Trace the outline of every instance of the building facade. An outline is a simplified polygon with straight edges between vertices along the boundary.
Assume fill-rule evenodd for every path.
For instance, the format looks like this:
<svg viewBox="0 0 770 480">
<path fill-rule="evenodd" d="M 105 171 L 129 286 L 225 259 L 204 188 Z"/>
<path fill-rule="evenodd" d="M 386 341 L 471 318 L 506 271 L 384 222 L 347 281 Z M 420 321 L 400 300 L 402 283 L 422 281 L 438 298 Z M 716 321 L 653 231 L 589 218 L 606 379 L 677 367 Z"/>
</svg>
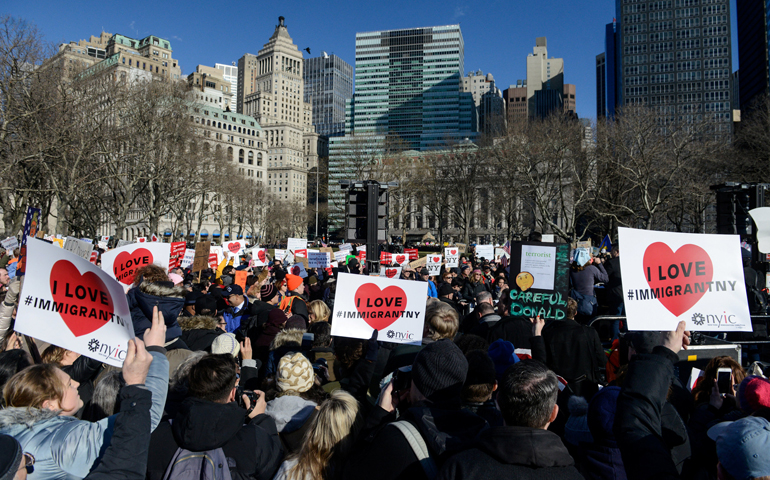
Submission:
<svg viewBox="0 0 770 480">
<path fill-rule="evenodd" d="M 603 52 L 596 56 L 596 110 L 597 119 L 606 117 L 607 113 L 607 104 L 606 97 L 607 93 L 606 88 L 606 54 Z"/>
<path fill-rule="evenodd" d="M 519 80 L 516 85 L 512 85 L 502 93 L 506 106 L 506 114 L 508 124 L 511 125 L 528 119 L 527 103 L 527 93 L 526 80 Z"/>
<path fill-rule="evenodd" d="M 188 84 L 194 93 L 194 101 L 202 105 L 215 107 L 225 111 L 232 101 L 231 83 L 223 78 L 220 70 L 202 65 L 198 65 L 195 72 L 191 73 L 187 78 Z"/>
<path fill-rule="evenodd" d="M 736 5 L 738 48 L 740 67 L 740 81 L 738 85 L 740 104 L 743 105 L 742 109 L 751 109 L 756 101 L 770 92 L 770 68 L 768 64 L 770 57 L 768 50 L 768 27 L 770 19 L 770 0 L 737 0 Z"/>
<path fill-rule="evenodd" d="M 345 132 L 345 105 L 347 100 L 352 98 L 354 76 L 352 66 L 334 54 L 329 55 L 323 52 L 321 56 L 304 60 L 303 78 L 304 82 L 304 101 L 312 106 L 312 124 L 318 134 L 329 137 L 334 136 L 342 136 Z"/>
<path fill-rule="evenodd" d="M 233 94 L 230 102 L 230 110 L 233 112 L 237 112 L 237 103 L 238 81 L 238 68 L 236 62 L 232 62 L 232 65 L 228 65 L 217 63 L 215 64 L 215 68 L 221 71 L 221 74 L 224 79 L 230 83 L 230 92 Z"/>
<path fill-rule="evenodd" d="M 527 80 L 526 85 L 529 117 L 532 118 L 545 112 L 549 112 L 557 108 L 558 104 L 557 97 L 561 96 L 564 88 L 564 64 L 563 59 L 559 58 L 548 57 L 546 37 L 538 37 L 532 54 L 527 55 Z M 544 90 L 556 91 L 556 95 L 549 93 L 536 94 Z"/>
<path fill-rule="evenodd" d="M 479 70 L 474 72 L 469 72 L 462 80 L 462 91 L 471 94 L 476 108 L 474 117 L 476 121 L 477 130 L 486 134 L 500 134 L 505 128 L 505 103 L 500 89 L 496 87 L 493 75 L 489 73 L 485 75 Z"/>
</svg>

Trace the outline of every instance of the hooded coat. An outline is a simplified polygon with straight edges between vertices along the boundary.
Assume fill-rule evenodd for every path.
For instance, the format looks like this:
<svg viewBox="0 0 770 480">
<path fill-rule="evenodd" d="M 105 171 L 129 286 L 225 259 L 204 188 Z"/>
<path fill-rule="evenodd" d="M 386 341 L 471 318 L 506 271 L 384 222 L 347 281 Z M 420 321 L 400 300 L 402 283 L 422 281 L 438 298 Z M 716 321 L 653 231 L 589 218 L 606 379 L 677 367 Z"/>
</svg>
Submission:
<svg viewBox="0 0 770 480">
<path fill-rule="evenodd" d="M 183 307 L 187 291 L 183 286 L 174 286 L 169 282 L 161 282 L 155 283 L 143 282 L 137 287 L 131 288 L 126 295 L 135 333 L 141 340 L 145 331 L 151 327 L 151 321 L 153 313 L 153 307 L 157 306 L 164 319 L 167 328 L 166 339 L 167 343 L 181 336 L 182 332 L 177 319 Z"/>
<path fill-rule="evenodd" d="M 197 315 L 189 317 L 179 317 L 178 322 L 182 331 L 181 338 L 183 342 L 187 345 L 189 349 L 195 351 L 202 350 L 210 352 L 213 341 L 220 335 L 225 332 L 217 328 L 217 318 L 203 315 Z"/>
</svg>

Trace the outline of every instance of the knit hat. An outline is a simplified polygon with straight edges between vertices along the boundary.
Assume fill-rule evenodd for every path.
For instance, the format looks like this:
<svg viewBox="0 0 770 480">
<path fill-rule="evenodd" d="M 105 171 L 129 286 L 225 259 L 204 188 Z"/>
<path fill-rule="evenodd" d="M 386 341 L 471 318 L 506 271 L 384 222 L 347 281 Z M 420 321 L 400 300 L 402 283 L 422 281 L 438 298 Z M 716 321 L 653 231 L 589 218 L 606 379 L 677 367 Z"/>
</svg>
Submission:
<svg viewBox="0 0 770 480">
<path fill-rule="evenodd" d="M 286 314 L 279 308 L 274 308 L 269 311 L 268 316 L 268 323 L 276 325 L 283 325 L 287 320 Z"/>
<path fill-rule="evenodd" d="M 200 291 L 196 290 L 192 290 L 194 291 L 188 293 L 185 298 L 185 306 L 194 306 L 199 298 L 205 295 L 205 294 Z"/>
<path fill-rule="evenodd" d="M 466 386 L 474 385 L 493 384 L 496 382 L 496 376 L 495 365 L 485 350 L 472 350 L 465 355 L 468 362 L 468 371 L 465 382 Z"/>
<path fill-rule="evenodd" d="M 213 295 L 207 294 L 202 296 L 195 301 L 195 311 L 197 315 L 201 315 L 216 316 L 217 312 L 217 300 Z"/>
<path fill-rule="evenodd" d="M 311 364 L 305 356 L 300 353 L 291 353 L 284 356 L 280 359 L 276 376 L 276 386 L 280 392 L 278 396 L 285 395 L 299 395 L 299 393 L 307 392 L 313 385 L 315 379 L 315 375 Z"/>
<path fill-rule="evenodd" d="M 568 405 L 569 416 L 565 425 L 564 435 L 564 439 L 569 443 L 576 446 L 582 442 L 589 443 L 593 443 L 593 439 L 589 429 L 587 419 L 588 407 L 588 403 L 584 397 L 574 395 L 569 398 Z"/>
<path fill-rule="evenodd" d="M 468 371 L 468 362 L 460 349 L 450 339 L 443 339 L 427 345 L 417 354 L 412 366 L 412 378 L 416 387 L 424 397 L 433 402 L 438 402 L 460 398 Z"/>
<path fill-rule="evenodd" d="M 316 285 L 318 282 L 317 276 L 313 275 L 309 277 L 308 282 L 311 285 Z"/>
<path fill-rule="evenodd" d="M 12 480 L 15 476 L 22 460 L 23 452 L 20 444 L 14 437 L 7 435 L 0 435 L 0 480 Z"/>
<path fill-rule="evenodd" d="M 439 290 L 438 295 L 444 297 L 442 296 L 448 295 L 454 293 L 454 290 L 451 284 L 447 283 L 443 283 L 440 287 Z"/>
<path fill-rule="evenodd" d="M 283 269 L 279 268 L 275 270 L 275 275 L 274 273 L 275 280 L 280 282 L 284 280 L 285 279 L 287 274 L 286 273 Z"/>
<path fill-rule="evenodd" d="M 240 346 L 233 333 L 225 333 L 216 337 L 211 345 L 211 354 L 230 354 L 236 358 L 240 350 Z"/>
<path fill-rule="evenodd" d="M 746 377 L 741 383 L 738 389 L 738 399 L 740 404 L 740 408 L 746 413 L 750 414 L 762 408 L 770 407 L 770 380 L 756 375 L 752 375 Z"/>
<path fill-rule="evenodd" d="M 292 291 L 298 288 L 303 282 L 302 278 L 300 276 L 291 274 L 287 274 L 286 277 L 289 291 Z"/>
<path fill-rule="evenodd" d="M 278 291 L 272 284 L 266 282 L 260 289 L 260 295 L 262 301 L 267 302 L 273 299 L 277 295 Z"/>
<path fill-rule="evenodd" d="M 653 348 L 659 344 L 661 331 L 645 331 L 643 332 L 630 332 L 626 333 L 625 337 L 633 348 L 637 354 L 648 354 L 652 353 Z"/>
<path fill-rule="evenodd" d="M 515 347 L 511 342 L 500 339 L 498 339 L 490 345 L 488 352 L 495 365 L 495 369 L 498 380 L 502 379 L 505 372 L 510 366 L 519 362 L 520 360 L 515 353 Z"/>
<path fill-rule="evenodd" d="M 295 328 L 303 330 L 307 329 L 306 323 L 303 317 L 299 315 L 293 315 L 287 320 L 285 328 L 289 329 L 290 328 Z"/>
</svg>

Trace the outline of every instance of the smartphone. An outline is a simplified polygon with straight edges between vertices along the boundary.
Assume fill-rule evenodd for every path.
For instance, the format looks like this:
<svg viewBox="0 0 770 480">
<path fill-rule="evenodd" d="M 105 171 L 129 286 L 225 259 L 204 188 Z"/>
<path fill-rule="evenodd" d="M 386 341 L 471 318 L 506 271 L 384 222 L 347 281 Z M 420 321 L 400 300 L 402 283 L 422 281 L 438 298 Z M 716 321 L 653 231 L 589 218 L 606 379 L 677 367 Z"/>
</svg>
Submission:
<svg viewBox="0 0 770 480">
<path fill-rule="evenodd" d="M 411 385 L 412 375 L 412 369 L 411 365 L 409 366 L 402 367 L 395 371 L 393 375 L 393 392 L 400 392 L 405 391 L 409 389 Z"/>
<path fill-rule="evenodd" d="M 724 394 L 732 393 L 732 372 L 731 368 L 719 368 L 717 372 L 717 384 L 719 393 Z"/>
</svg>

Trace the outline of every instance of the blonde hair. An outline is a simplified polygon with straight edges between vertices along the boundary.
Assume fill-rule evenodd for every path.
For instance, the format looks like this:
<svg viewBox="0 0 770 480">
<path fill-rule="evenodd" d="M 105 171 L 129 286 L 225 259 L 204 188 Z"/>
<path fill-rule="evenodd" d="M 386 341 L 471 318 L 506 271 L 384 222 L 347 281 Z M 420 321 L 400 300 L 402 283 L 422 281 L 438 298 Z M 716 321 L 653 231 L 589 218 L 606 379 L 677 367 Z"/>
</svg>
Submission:
<svg viewBox="0 0 770 480">
<path fill-rule="evenodd" d="M 327 322 L 329 318 L 330 314 L 330 310 L 328 306 L 321 300 L 315 300 L 307 304 L 308 312 L 314 314 L 315 318 L 314 322 Z"/>
<path fill-rule="evenodd" d="M 3 388 L 3 397 L 6 407 L 18 407 L 41 408 L 44 402 L 48 400 L 55 400 L 61 403 L 67 388 L 57 375 L 58 367 L 51 364 L 39 364 L 27 367 L 10 378 Z"/>
<path fill-rule="evenodd" d="M 42 363 L 53 364 L 60 367 L 64 356 L 68 351 L 68 350 L 55 345 L 51 345 L 45 349 L 41 355 Z"/>
<path fill-rule="evenodd" d="M 425 325 L 427 328 L 427 337 L 435 341 L 442 339 L 453 339 L 457 333 L 459 328 L 459 317 L 457 311 L 449 305 L 443 302 L 437 302 L 427 305 L 425 316 Z"/>
<path fill-rule="evenodd" d="M 354 438 L 361 425 L 361 419 L 358 401 L 350 394 L 341 389 L 332 392 L 331 397 L 322 403 L 315 418 L 312 419 L 302 444 L 298 453 L 290 457 L 298 461 L 286 474 L 287 480 L 302 480 L 306 478 L 321 479 L 339 475 L 339 470 L 334 471 L 336 467 L 342 464 L 352 449 L 354 442 Z"/>
</svg>

